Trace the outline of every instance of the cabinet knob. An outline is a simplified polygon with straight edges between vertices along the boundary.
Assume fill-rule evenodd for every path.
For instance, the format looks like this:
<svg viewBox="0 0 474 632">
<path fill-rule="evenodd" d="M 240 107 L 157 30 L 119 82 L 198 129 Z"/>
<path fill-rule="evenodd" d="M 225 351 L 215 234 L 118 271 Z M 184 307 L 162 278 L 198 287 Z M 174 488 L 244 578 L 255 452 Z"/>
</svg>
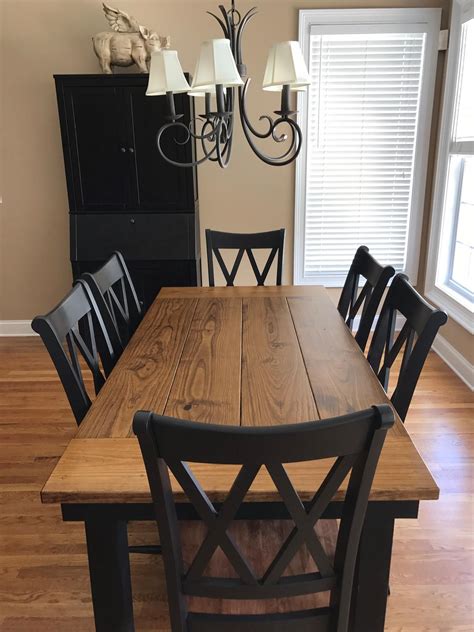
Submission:
<svg viewBox="0 0 474 632">
<path fill-rule="evenodd" d="M 135 219 L 134 218 L 130 218 L 130 222 L 131 224 L 135 224 Z"/>
<path fill-rule="evenodd" d="M 126 152 L 126 148 L 125 147 L 121 147 L 120 150 L 123 154 L 124 153 Z"/>
<path fill-rule="evenodd" d="M 129 146 L 128 151 L 133 154 L 134 152 L 134 148 L 132 147 L 130 147 Z"/>
</svg>

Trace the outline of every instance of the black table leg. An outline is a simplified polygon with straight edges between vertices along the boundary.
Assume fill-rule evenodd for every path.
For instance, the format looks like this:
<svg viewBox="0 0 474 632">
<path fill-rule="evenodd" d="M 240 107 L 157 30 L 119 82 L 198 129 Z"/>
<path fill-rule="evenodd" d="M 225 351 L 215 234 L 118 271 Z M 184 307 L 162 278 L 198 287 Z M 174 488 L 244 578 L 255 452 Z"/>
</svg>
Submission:
<svg viewBox="0 0 474 632">
<path fill-rule="evenodd" d="M 97 516 L 90 516 L 85 521 L 92 597 L 94 612 L 96 632 L 134 632 L 133 608 L 128 548 L 127 527 L 127 521 L 112 518 L 108 519 L 104 514 L 99 512 Z"/>
<path fill-rule="evenodd" d="M 389 512 L 371 511 L 369 504 L 360 543 L 358 563 L 355 576 L 353 600 L 353 632 L 383 632 L 385 619 L 389 584 L 389 579 L 394 527 L 394 517 Z"/>
</svg>

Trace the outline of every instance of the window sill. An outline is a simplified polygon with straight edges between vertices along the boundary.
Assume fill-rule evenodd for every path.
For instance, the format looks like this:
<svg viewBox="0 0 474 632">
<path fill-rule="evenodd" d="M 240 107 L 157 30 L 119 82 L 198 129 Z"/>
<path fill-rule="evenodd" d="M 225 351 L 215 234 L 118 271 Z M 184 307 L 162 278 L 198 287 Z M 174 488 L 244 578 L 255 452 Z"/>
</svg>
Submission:
<svg viewBox="0 0 474 632">
<path fill-rule="evenodd" d="M 474 334 L 474 305 L 465 298 L 457 293 L 451 287 L 444 286 L 432 286 L 426 293 L 426 297 L 435 303 L 440 309 L 444 309 L 450 317 L 464 328 L 471 334 Z"/>
<path fill-rule="evenodd" d="M 345 280 L 345 276 L 326 276 L 300 277 L 295 275 L 294 283 L 297 285 L 306 285 L 323 286 L 329 288 L 343 288 Z"/>
</svg>

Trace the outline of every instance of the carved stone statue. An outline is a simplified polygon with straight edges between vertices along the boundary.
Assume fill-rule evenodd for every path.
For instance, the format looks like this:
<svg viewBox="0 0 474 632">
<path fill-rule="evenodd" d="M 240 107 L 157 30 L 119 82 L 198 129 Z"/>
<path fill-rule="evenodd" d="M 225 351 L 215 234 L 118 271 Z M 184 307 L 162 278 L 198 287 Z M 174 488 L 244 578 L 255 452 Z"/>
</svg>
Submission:
<svg viewBox="0 0 474 632">
<path fill-rule="evenodd" d="M 103 3 L 103 10 L 107 20 L 113 32 L 101 32 L 92 37 L 94 51 L 98 58 L 103 72 L 107 74 L 112 74 L 112 66 L 118 66 L 127 67 L 136 64 L 140 73 L 147 73 L 152 52 L 162 50 L 170 47 L 170 36 L 164 37 L 140 25 L 134 17 L 121 10 L 113 8 Z"/>
</svg>

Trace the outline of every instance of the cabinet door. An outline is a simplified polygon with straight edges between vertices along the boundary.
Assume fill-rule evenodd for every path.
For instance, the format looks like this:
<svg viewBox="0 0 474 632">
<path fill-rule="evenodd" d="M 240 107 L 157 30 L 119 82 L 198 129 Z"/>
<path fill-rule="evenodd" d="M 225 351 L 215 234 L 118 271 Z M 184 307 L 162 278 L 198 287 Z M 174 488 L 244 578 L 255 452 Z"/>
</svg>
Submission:
<svg viewBox="0 0 474 632">
<path fill-rule="evenodd" d="M 126 116 L 123 88 L 76 86 L 65 88 L 65 96 L 68 136 L 74 193 L 75 210 L 84 212 L 115 211 L 129 208 L 132 188 L 131 183 L 133 173 L 133 154 L 130 147 L 129 117 Z"/>
<path fill-rule="evenodd" d="M 188 212 L 194 210 L 195 192 L 195 170 L 191 168 L 175 167 L 163 159 L 157 148 L 156 139 L 158 130 L 166 123 L 167 106 L 165 97 L 145 97 L 145 87 L 130 87 L 126 92 L 131 114 L 136 172 L 136 209 L 146 211 L 169 212 Z M 165 138 L 167 155 L 179 162 L 192 161 L 192 154 L 190 145 L 183 146 L 175 143 L 176 131 L 171 129 Z M 177 113 L 184 113 L 183 122 L 188 125 L 190 117 L 189 97 L 182 95 L 175 95 Z M 182 138 L 183 130 L 178 130 L 178 139 Z"/>
</svg>

